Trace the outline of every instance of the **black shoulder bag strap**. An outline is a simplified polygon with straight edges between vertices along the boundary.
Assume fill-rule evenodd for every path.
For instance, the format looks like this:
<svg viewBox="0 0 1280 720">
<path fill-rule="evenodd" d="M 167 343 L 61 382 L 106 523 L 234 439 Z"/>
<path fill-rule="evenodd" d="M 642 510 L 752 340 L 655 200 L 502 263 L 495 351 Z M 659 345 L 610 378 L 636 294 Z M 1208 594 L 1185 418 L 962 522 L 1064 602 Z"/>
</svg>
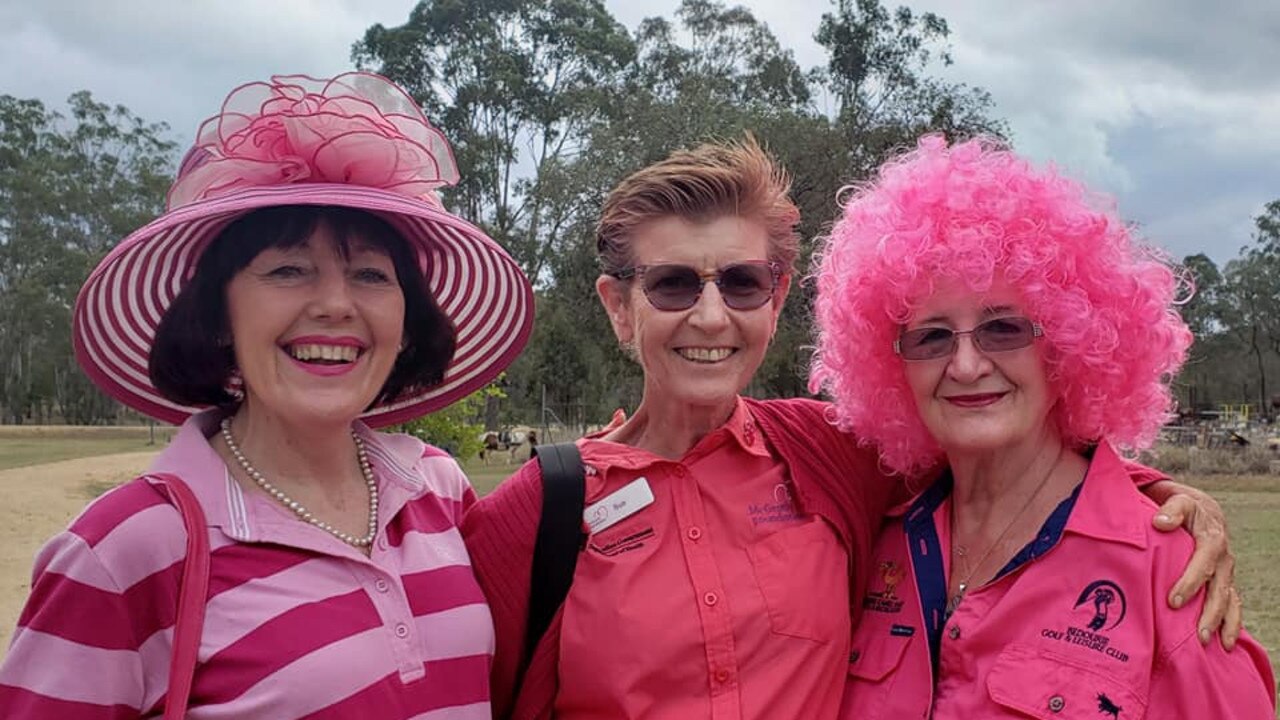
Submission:
<svg viewBox="0 0 1280 720">
<path fill-rule="evenodd" d="M 582 529 L 585 498 L 585 472 L 578 449 L 574 443 L 560 443 L 551 445 L 540 445 L 535 448 L 542 476 L 543 502 L 533 557 L 529 609 L 525 649 L 525 665 L 531 660 L 534 651 L 566 597 L 572 582 L 578 555 L 584 545 L 586 536 Z"/>
</svg>

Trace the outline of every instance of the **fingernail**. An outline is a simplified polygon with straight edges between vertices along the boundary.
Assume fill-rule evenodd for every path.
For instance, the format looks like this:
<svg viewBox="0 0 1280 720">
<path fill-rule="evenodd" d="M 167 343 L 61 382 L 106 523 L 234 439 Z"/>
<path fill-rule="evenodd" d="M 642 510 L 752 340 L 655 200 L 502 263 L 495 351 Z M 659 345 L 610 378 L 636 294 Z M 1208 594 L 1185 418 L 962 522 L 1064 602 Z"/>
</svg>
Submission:
<svg viewBox="0 0 1280 720">
<path fill-rule="evenodd" d="M 1210 631 L 1206 628 L 1199 628 L 1199 637 L 1202 644 L 1207 644 L 1211 637 Z"/>
<path fill-rule="evenodd" d="M 1181 608 L 1184 602 L 1184 597 L 1180 594 L 1175 594 L 1172 598 L 1171 605 L 1175 608 Z"/>
<path fill-rule="evenodd" d="M 1161 513 L 1156 516 L 1156 520 L 1165 523 L 1171 522 L 1172 518 L 1169 515 Z"/>
</svg>

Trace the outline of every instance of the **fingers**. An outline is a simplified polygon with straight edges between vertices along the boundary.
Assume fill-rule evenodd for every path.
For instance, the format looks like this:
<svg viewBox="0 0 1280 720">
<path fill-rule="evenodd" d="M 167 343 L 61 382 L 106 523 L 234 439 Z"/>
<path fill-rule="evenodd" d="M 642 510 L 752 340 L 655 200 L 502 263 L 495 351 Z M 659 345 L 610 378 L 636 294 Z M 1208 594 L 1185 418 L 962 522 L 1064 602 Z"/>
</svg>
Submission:
<svg viewBox="0 0 1280 720">
<path fill-rule="evenodd" d="M 1229 602 L 1220 637 L 1221 642 L 1225 650 L 1231 651 L 1235 646 L 1243 627 L 1243 598 L 1237 589 L 1233 585 L 1229 590 Z"/>
<path fill-rule="evenodd" d="M 1198 634 L 1202 644 L 1208 644 L 1215 630 L 1221 630 L 1225 633 L 1224 621 L 1230 609 L 1232 599 L 1235 595 L 1233 590 L 1234 568 L 1234 559 L 1228 553 L 1216 566 L 1213 577 L 1209 581 L 1205 604 L 1198 622 Z M 1236 627 L 1231 640 L 1232 646 L 1239 631 Z M 1223 642 L 1225 648 L 1226 640 L 1224 635 Z"/>
<path fill-rule="evenodd" d="M 1167 532 L 1175 530 L 1187 523 L 1188 518 L 1198 515 L 1199 507 L 1193 498 L 1184 494 L 1179 494 L 1172 496 L 1162 504 L 1153 520 L 1153 525 L 1160 531 Z"/>
<path fill-rule="evenodd" d="M 1170 530 L 1185 526 L 1195 537 L 1196 548 L 1186 568 L 1170 592 L 1168 598 L 1169 605 L 1176 609 L 1185 605 L 1212 576 L 1224 543 L 1224 538 L 1215 538 L 1208 528 L 1209 524 L 1200 522 L 1199 507 L 1185 495 L 1173 496 L 1162 507 L 1152 523 L 1159 529 Z"/>
<path fill-rule="evenodd" d="M 1221 644 L 1228 650 L 1234 649 L 1243 625 L 1243 601 L 1234 586 L 1235 559 L 1230 551 L 1225 516 L 1216 500 L 1199 490 L 1187 487 L 1178 487 L 1176 493 L 1167 499 L 1153 519 L 1153 524 L 1158 530 L 1168 532 L 1182 527 L 1192 534 L 1195 542 L 1195 550 L 1185 570 L 1169 593 L 1168 604 L 1175 609 L 1182 607 L 1207 585 L 1204 607 L 1198 622 L 1198 635 L 1202 644 L 1209 643 L 1215 631 L 1219 631 Z"/>
</svg>

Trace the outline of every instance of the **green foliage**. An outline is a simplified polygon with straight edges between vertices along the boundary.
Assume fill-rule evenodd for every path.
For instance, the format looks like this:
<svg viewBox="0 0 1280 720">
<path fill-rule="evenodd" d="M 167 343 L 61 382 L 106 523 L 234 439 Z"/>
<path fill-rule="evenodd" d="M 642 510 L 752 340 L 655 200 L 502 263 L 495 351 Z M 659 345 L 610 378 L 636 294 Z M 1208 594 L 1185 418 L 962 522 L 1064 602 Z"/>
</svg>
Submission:
<svg viewBox="0 0 1280 720">
<path fill-rule="evenodd" d="M 1253 243 L 1245 248 L 1220 271 L 1213 262 L 1203 255 L 1188 256 L 1183 262 L 1196 283 L 1196 295 L 1180 309 L 1196 337 L 1189 360 L 1177 383 L 1188 405 L 1202 408 L 1221 403 L 1250 402 L 1264 414 L 1275 415 L 1280 395 L 1275 395 L 1276 377 L 1280 370 L 1280 200 L 1269 203 L 1255 220 Z"/>
<path fill-rule="evenodd" d="M 70 342 L 70 315 L 75 295 L 95 263 L 117 241 L 156 215 L 161 210 L 175 145 L 162 137 L 166 126 L 146 123 L 121 106 L 112 107 L 95 101 L 84 90 L 69 97 L 70 119 L 38 102 L 0 94 L 0 317 L 0 402 L 6 423 L 59 416 L 80 424 L 99 423 L 117 414 L 117 406 L 96 391 L 75 365 Z"/>
<path fill-rule="evenodd" d="M 707 0 L 683 0 L 672 18 L 649 17 L 630 35 L 594 0 L 489 0 L 482 2 L 428 0 L 417 5 L 406 24 L 396 28 L 371 27 L 352 51 L 356 60 L 408 85 L 458 148 L 465 184 L 445 197 L 463 216 L 480 221 L 528 270 L 538 286 L 537 320 L 529 348 L 507 373 L 505 419 L 539 424 L 546 410 L 570 425 L 598 422 L 617 406 L 634 406 L 641 394 L 640 370 L 619 350 L 595 295 L 594 228 L 605 194 L 625 176 L 683 147 L 753 132 L 792 170 L 804 244 L 799 270 L 805 272 L 814 239 L 837 211 L 836 196 L 840 187 L 864 177 L 888 151 L 931 129 L 963 134 L 1005 129 L 990 116 L 991 100 L 984 92 L 931 79 L 926 69 L 935 58 L 947 59 L 945 22 L 933 15 L 884 10 L 876 0 L 842 3 L 819 27 L 819 39 L 833 58 L 827 68 L 804 71 L 772 32 L 745 9 Z M 796 283 L 772 350 L 748 392 L 766 397 L 804 394 L 812 289 Z M 830 114 L 817 106 L 823 93 L 837 96 L 838 106 Z M 513 180 L 519 168 L 534 170 L 524 182 Z"/>
<path fill-rule="evenodd" d="M 372 68 L 405 87 L 439 124 L 453 145 L 462 175 L 461 183 L 443 193 L 447 202 L 503 243 L 532 278 L 539 279 L 565 220 L 562 206 L 546 201 L 545 177 L 579 149 L 583 128 L 599 115 L 615 89 L 613 78 L 634 56 L 631 39 L 599 0 L 425 0 L 414 7 L 406 24 L 392 28 L 374 24 L 353 47 L 352 57 L 359 66 Z M 532 178 L 520 173 L 532 167 Z"/>
<path fill-rule="evenodd" d="M 443 409 L 397 426 L 397 431 L 411 434 L 430 444 L 442 449 L 459 459 L 473 458 L 483 446 L 482 438 L 485 428 L 482 420 L 489 398 L 501 398 L 506 396 L 496 382 L 473 393 Z"/>
</svg>

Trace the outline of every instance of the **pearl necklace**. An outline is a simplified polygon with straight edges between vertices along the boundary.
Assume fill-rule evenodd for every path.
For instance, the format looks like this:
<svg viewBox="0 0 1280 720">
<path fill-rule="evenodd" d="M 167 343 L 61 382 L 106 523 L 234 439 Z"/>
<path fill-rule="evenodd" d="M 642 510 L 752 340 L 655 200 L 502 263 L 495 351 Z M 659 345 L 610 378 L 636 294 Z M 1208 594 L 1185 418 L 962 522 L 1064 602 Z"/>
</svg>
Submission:
<svg viewBox="0 0 1280 720">
<path fill-rule="evenodd" d="M 232 419 L 228 417 L 221 420 L 221 434 L 232 454 L 249 477 L 265 492 L 297 515 L 302 520 L 330 534 L 346 543 L 359 548 L 364 548 L 371 545 L 377 531 L 378 508 L 379 498 L 378 490 L 362 439 L 353 431 L 352 436 L 355 443 L 359 465 L 369 493 L 369 508 L 368 531 L 364 537 L 357 537 L 341 531 L 318 518 L 301 504 L 292 499 L 264 478 L 262 474 L 252 466 L 234 439 L 230 428 Z"/>
</svg>

